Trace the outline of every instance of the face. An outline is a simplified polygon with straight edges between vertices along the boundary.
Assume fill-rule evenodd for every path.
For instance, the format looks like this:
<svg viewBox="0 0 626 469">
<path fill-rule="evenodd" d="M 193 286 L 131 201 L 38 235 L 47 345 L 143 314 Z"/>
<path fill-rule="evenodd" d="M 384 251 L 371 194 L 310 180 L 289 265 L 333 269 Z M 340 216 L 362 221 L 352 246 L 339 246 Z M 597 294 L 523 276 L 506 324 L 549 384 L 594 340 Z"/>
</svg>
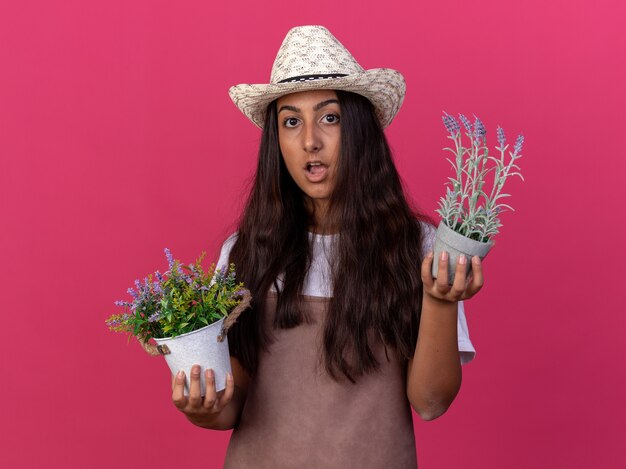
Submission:
<svg viewBox="0 0 626 469">
<path fill-rule="evenodd" d="M 295 182 L 316 208 L 316 212 L 324 213 L 329 199 L 334 189 L 340 148 L 340 106 L 335 92 L 331 90 L 316 90 L 291 94 L 278 99 L 277 106 L 279 144 L 287 169 Z"/>
</svg>

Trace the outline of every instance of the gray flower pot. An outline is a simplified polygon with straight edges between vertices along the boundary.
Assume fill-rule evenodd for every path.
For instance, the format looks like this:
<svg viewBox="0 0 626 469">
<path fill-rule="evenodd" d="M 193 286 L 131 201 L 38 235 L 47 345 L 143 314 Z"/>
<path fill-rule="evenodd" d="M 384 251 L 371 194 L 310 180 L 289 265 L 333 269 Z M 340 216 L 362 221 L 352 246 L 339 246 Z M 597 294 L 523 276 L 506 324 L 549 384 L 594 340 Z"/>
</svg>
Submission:
<svg viewBox="0 0 626 469">
<path fill-rule="evenodd" d="M 448 283 L 452 286 L 455 275 L 457 260 L 461 254 L 465 254 L 467 260 L 466 269 L 466 276 L 471 270 L 471 258 L 476 255 L 483 259 L 494 245 L 495 241 L 481 242 L 466 237 L 449 228 L 443 221 L 441 221 L 436 232 L 433 250 L 434 252 L 434 257 L 432 269 L 432 275 L 436 278 L 438 274 L 439 259 L 442 251 L 448 252 Z"/>
<path fill-rule="evenodd" d="M 154 338 L 158 345 L 166 345 L 170 353 L 163 355 L 171 371 L 175 376 L 181 369 L 186 373 L 185 390 L 185 395 L 189 394 L 191 367 L 195 364 L 201 365 L 201 392 L 204 397 L 206 387 L 204 373 L 205 369 L 210 368 L 214 370 L 216 391 L 225 389 L 226 374 L 231 371 L 230 357 L 227 337 L 221 342 L 217 340 L 222 329 L 224 318 L 217 322 L 192 332 L 171 338 Z"/>
</svg>

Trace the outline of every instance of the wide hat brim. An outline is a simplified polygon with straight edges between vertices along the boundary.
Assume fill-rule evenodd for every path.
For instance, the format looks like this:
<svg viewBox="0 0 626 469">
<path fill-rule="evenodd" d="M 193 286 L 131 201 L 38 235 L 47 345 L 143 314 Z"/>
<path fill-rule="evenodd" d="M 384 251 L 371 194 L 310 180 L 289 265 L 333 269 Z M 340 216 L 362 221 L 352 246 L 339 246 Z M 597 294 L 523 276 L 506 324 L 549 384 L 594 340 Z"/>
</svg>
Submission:
<svg viewBox="0 0 626 469">
<path fill-rule="evenodd" d="M 240 84 L 229 88 L 229 95 L 237 107 L 259 128 L 263 128 L 267 107 L 274 100 L 286 95 L 303 91 L 328 89 L 348 91 L 362 95 L 371 101 L 381 125 L 384 129 L 390 124 L 398 112 L 404 99 L 406 87 L 404 78 L 398 71 L 385 68 L 379 68 L 334 78 L 318 78 L 312 80 L 271 84 Z"/>
</svg>

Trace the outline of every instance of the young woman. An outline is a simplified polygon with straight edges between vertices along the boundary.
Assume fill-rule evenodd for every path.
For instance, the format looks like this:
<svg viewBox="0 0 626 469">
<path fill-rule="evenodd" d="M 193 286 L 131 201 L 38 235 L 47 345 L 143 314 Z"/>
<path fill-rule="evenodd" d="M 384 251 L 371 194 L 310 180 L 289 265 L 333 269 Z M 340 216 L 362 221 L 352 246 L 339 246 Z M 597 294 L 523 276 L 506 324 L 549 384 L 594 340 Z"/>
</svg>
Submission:
<svg viewBox="0 0 626 469">
<path fill-rule="evenodd" d="M 199 367 L 193 368 L 189 397 L 184 396 L 182 372 L 173 379 L 173 402 L 193 424 L 212 429 L 234 429 L 225 462 L 226 468 L 345 468 L 416 468 L 411 408 L 428 421 L 447 411 L 461 385 L 461 362 L 472 358 L 474 350 L 469 340 L 461 301 L 478 292 L 484 282 L 479 259 L 462 259 L 457 267 L 454 285 L 447 285 L 447 262 L 441 262 L 436 280 L 431 275 L 433 226 L 408 205 L 383 130 L 397 114 L 404 96 L 404 80 L 398 72 L 387 69 L 363 70 L 349 53 L 324 27 L 308 26 L 291 29 L 278 52 L 269 85 L 238 85 L 229 91 L 236 105 L 263 131 L 255 182 L 237 230 L 223 245 L 219 265 L 235 262 L 239 278 L 253 291 L 253 305 L 228 333 L 233 373 L 227 377 L 225 391 L 217 395 L 211 370 L 206 371 L 207 393 L 200 396 Z M 472 262 L 472 274 L 465 278 L 464 263 Z"/>
</svg>

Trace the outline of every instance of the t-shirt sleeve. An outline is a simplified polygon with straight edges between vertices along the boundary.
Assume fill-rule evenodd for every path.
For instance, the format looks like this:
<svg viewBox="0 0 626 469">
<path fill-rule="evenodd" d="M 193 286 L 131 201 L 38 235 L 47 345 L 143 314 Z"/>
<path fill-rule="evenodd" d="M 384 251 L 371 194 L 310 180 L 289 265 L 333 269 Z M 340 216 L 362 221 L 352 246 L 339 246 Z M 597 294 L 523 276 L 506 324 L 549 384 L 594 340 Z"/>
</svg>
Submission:
<svg viewBox="0 0 626 469">
<path fill-rule="evenodd" d="M 216 265 L 216 271 L 224 267 L 228 267 L 228 261 L 231 250 L 235 243 L 237 239 L 237 232 L 235 232 L 226 239 L 222 245 L 218 261 Z"/>
<path fill-rule="evenodd" d="M 458 305 L 457 334 L 458 336 L 458 348 L 462 365 L 467 364 L 475 358 L 476 352 L 474 347 L 470 339 L 468 327 L 465 312 L 464 302 L 459 300 Z M 429 224 L 420 221 L 424 230 L 424 240 L 422 248 L 422 254 L 424 255 L 433 249 L 434 239 L 436 232 L 435 227 Z"/>
<path fill-rule="evenodd" d="M 458 347 L 460 354 L 461 364 L 463 365 L 468 363 L 474 359 L 476 354 L 475 348 L 470 340 L 468 328 L 465 313 L 464 302 L 459 300 L 458 305 L 457 334 L 458 334 Z"/>
</svg>

